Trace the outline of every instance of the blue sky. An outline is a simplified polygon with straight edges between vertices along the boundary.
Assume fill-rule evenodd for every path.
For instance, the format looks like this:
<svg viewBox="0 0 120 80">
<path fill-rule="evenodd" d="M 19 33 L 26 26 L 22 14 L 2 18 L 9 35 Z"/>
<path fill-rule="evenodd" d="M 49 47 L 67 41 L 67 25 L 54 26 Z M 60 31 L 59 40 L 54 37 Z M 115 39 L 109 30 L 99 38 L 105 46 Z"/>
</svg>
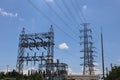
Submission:
<svg viewBox="0 0 120 80">
<path fill-rule="evenodd" d="M 55 54 L 55 59 L 60 59 L 61 62 L 64 62 L 68 64 L 70 69 L 72 69 L 73 73 L 78 73 L 82 70 L 81 69 L 80 65 L 83 61 L 79 58 L 84 54 L 79 52 L 82 48 L 79 44 L 80 41 L 79 36 L 81 35 L 78 30 L 84 28 L 80 25 L 82 22 L 86 22 L 90 23 L 89 28 L 91 28 L 93 32 L 93 37 L 94 45 L 97 49 L 96 48 L 97 53 L 94 54 L 98 57 L 96 57 L 95 60 L 98 66 L 95 68 L 100 69 L 101 69 L 101 51 L 100 40 L 101 26 L 102 28 L 104 39 L 104 45 L 105 61 L 105 65 L 106 67 L 110 67 L 110 63 L 120 65 L 120 51 L 119 47 L 120 43 L 120 36 L 119 38 L 120 31 L 119 33 L 120 27 L 120 1 L 118 0 L 0 0 L 0 23 L 1 27 L 0 32 L 0 71 L 6 69 L 6 65 L 9 65 L 9 68 L 12 69 L 16 66 L 19 39 L 19 35 L 23 27 L 27 28 L 26 29 L 26 33 L 27 33 L 47 32 L 49 30 L 51 23 L 54 27 L 55 35 L 55 51 L 54 56 Z M 65 49 L 61 49 L 60 50 L 59 45 L 63 43 L 65 43 L 67 48 Z M 79 5 L 76 4 L 78 3 Z"/>
</svg>

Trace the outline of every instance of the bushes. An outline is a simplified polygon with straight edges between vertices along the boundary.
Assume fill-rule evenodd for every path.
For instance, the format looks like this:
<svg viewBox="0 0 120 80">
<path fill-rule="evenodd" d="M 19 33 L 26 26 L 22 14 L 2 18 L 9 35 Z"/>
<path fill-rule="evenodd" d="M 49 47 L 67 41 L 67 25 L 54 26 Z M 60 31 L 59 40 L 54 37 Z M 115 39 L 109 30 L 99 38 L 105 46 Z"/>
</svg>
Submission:
<svg viewBox="0 0 120 80">
<path fill-rule="evenodd" d="M 11 72 L 6 73 L 8 74 L 4 74 L 4 72 L 1 72 L 0 75 L 0 80 L 44 80 L 42 75 L 38 73 L 37 72 L 31 75 L 28 75 L 30 76 L 20 74 L 14 70 Z"/>
<path fill-rule="evenodd" d="M 107 76 L 106 79 L 107 80 L 120 80 L 120 66 L 114 66 Z"/>
</svg>

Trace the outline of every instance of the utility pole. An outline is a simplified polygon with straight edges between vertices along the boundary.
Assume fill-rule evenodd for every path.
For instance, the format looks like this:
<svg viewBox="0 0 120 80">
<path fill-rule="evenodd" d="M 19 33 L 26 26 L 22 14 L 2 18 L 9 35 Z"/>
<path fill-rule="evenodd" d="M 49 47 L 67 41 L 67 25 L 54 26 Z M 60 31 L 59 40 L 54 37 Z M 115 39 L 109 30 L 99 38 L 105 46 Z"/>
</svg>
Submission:
<svg viewBox="0 0 120 80">
<path fill-rule="evenodd" d="M 111 62 L 110 66 L 111 64 L 111 72 L 113 67 L 112 63 Z"/>
<path fill-rule="evenodd" d="M 106 66 L 106 75 L 107 77 L 109 73 L 108 72 L 108 68 Z"/>
<path fill-rule="evenodd" d="M 7 65 L 7 72 L 8 74 L 8 69 L 9 65 Z"/>
<path fill-rule="evenodd" d="M 102 31 L 101 34 L 101 43 L 102 55 L 102 64 L 103 76 L 103 80 L 105 79 L 104 73 L 105 75 L 104 70 L 104 53 L 103 44 L 103 40 Z"/>
</svg>

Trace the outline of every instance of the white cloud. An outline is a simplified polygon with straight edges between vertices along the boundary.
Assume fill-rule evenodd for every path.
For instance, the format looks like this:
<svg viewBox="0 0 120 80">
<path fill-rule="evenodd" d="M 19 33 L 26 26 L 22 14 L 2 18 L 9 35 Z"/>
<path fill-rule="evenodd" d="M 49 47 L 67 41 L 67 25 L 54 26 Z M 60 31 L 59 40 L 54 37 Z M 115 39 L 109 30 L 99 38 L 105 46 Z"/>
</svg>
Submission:
<svg viewBox="0 0 120 80">
<path fill-rule="evenodd" d="M 59 44 L 59 49 L 60 49 L 64 50 L 62 49 L 68 49 L 69 48 L 67 44 L 65 43 L 61 43 L 63 44 Z"/>
<path fill-rule="evenodd" d="M 23 74 L 24 74 L 28 75 L 28 70 L 23 70 Z"/>
<path fill-rule="evenodd" d="M 95 66 L 99 66 L 99 64 L 95 62 L 93 63 Z"/>
<path fill-rule="evenodd" d="M 70 68 L 68 68 L 68 75 L 82 75 L 83 73 L 82 74 L 83 70 L 83 66 L 79 71 L 80 72 L 76 72 L 74 71 Z M 103 73 L 102 72 L 100 69 L 96 68 L 94 68 L 95 72 L 95 75 L 99 75 Z"/>
<path fill-rule="evenodd" d="M 68 75 L 71 75 L 73 71 L 72 70 L 71 68 L 68 68 Z"/>
<path fill-rule="evenodd" d="M 13 13 L 4 11 L 4 9 L 0 8 L 0 14 L 3 16 L 16 17 L 18 17 L 18 14 L 17 13 Z"/>
<path fill-rule="evenodd" d="M 33 67 L 29 67 L 28 69 L 24 69 L 23 71 L 23 75 L 24 74 L 28 75 L 28 71 L 29 71 L 33 70 L 31 71 L 35 70 L 34 71 L 38 70 Z"/>
<path fill-rule="evenodd" d="M 68 68 L 68 75 L 82 75 L 82 73 L 80 72 L 75 72 L 70 68 Z"/>
<path fill-rule="evenodd" d="M 7 72 L 11 72 L 13 70 L 11 69 L 6 70 L 8 69 L 3 69 L 1 70 L 0 71 L 0 72 L 4 72 L 6 75 Z"/>
<path fill-rule="evenodd" d="M 48 2 L 53 2 L 55 0 L 44 0 Z"/>
<path fill-rule="evenodd" d="M 97 75 L 103 74 L 102 73 L 102 71 L 100 69 L 96 68 L 94 68 L 96 76 Z"/>
<path fill-rule="evenodd" d="M 94 67 L 94 71 L 95 75 L 99 75 L 102 74 L 102 71 L 98 68 Z M 83 67 L 81 67 L 80 72 L 81 70 L 80 74 L 82 74 L 83 70 Z M 94 63 L 98 65 L 100 64 L 96 63 Z M 87 70 L 89 70 L 88 67 Z"/>
<path fill-rule="evenodd" d="M 87 5 L 83 5 L 83 10 L 86 10 L 88 8 Z"/>
<path fill-rule="evenodd" d="M 120 59 L 116 60 L 119 62 L 120 62 Z"/>
</svg>

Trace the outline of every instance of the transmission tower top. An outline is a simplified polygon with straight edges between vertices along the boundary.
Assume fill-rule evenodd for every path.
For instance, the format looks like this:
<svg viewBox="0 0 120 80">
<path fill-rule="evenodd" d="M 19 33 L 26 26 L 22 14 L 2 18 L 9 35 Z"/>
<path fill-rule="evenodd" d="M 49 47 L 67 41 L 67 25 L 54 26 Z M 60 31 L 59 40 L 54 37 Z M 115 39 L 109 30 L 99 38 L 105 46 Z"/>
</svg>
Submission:
<svg viewBox="0 0 120 80">
<path fill-rule="evenodd" d="M 22 28 L 22 34 L 25 34 L 25 28 Z"/>
</svg>

